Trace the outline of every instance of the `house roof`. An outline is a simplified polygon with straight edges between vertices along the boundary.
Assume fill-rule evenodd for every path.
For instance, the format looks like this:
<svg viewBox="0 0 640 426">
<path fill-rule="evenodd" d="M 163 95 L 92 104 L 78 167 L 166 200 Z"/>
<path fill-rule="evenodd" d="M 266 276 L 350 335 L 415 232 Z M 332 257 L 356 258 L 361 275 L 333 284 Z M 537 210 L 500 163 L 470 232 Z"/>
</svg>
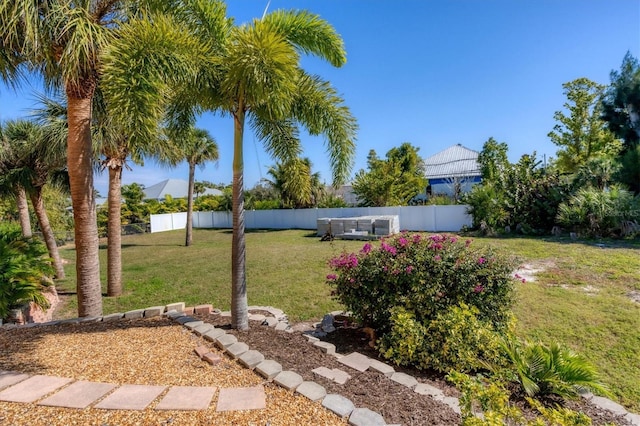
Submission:
<svg viewBox="0 0 640 426">
<path fill-rule="evenodd" d="M 144 189 L 145 199 L 149 199 L 164 200 L 168 194 L 174 199 L 185 198 L 188 196 L 188 182 L 184 180 L 174 179 L 168 179 Z M 203 195 L 222 195 L 221 191 L 217 189 L 206 188 L 206 189 Z"/>
<path fill-rule="evenodd" d="M 424 160 L 425 168 L 425 176 L 429 179 L 453 177 L 462 177 L 481 176 L 480 166 L 478 162 L 478 152 L 467 148 L 458 143 Z"/>
</svg>

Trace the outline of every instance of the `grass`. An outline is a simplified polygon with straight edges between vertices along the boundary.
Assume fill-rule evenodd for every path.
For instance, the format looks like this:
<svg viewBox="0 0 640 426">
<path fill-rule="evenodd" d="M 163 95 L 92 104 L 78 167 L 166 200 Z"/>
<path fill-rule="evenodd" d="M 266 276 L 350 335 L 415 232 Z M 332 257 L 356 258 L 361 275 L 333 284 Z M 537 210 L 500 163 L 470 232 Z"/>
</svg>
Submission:
<svg viewBox="0 0 640 426">
<path fill-rule="evenodd" d="M 536 276 L 536 281 L 516 286 L 518 298 L 514 311 L 518 321 L 517 331 L 522 337 L 547 342 L 558 341 L 581 353 L 597 366 L 606 383 L 622 404 L 636 412 L 640 410 L 640 305 L 627 296 L 632 291 L 640 291 L 640 243 L 604 242 L 604 248 L 592 241 L 582 242 L 560 239 L 524 238 L 474 238 L 474 245 L 489 245 L 501 252 L 516 255 L 525 263 L 546 269 Z M 125 294 L 118 298 L 104 298 L 104 314 L 182 301 L 188 304 L 212 303 L 216 307 L 229 310 L 231 295 L 231 233 L 227 230 L 198 229 L 194 234 L 194 246 L 183 247 L 184 231 L 179 231 L 123 237 L 123 271 Z M 358 251 L 364 243 L 355 241 L 322 242 L 310 231 L 289 230 L 285 231 L 259 231 L 247 233 L 247 283 L 249 304 L 274 306 L 283 309 L 293 321 L 317 319 L 329 311 L 340 309 L 340 305 L 330 297 L 330 289 L 325 283 L 328 259 L 344 251 Z M 74 251 L 69 247 L 62 251 L 63 258 L 70 260 L 67 270 L 68 278 L 57 285 L 61 291 L 75 292 Z M 74 317 L 78 309 L 72 297 L 62 316 Z M 101 250 L 102 281 L 106 283 L 106 247 Z"/>
</svg>

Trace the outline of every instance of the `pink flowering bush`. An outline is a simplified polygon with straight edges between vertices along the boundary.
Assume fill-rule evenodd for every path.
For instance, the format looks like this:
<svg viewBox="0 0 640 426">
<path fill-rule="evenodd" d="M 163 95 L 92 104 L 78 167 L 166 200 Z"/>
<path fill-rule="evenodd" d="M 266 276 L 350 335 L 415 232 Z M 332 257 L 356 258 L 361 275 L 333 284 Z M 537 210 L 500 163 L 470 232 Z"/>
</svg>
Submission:
<svg viewBox="0 0 640 426">
<path fill-rule="evenodd" d="M 412 314 L 417 322 L 425 324 L 450 307 L 464 304 L 477 309 L 477 316 L 479 320 L 488 322 L 497 329 L 504 327 L 508 319 L 508 313 L 512 304 L 514 281 L 511 274 L 516 265 L 513 260 L 496 254 L 489 249 L 474 249 L 470 240 L 464 240 L 452 235 L 437 235 L 411 234 L 406 232 L 382 240 L 379 245 L 365 244 L 359 253 L 344 253 L 330 260 L 329 264 L 334 273 L 327 276 L 327 283 L 333 287 L 333 295 L 364 324 L 375 328 L 380 336 L 391 329 L 391 313 L 393 308 L 401 307 Z"/>
</svg>

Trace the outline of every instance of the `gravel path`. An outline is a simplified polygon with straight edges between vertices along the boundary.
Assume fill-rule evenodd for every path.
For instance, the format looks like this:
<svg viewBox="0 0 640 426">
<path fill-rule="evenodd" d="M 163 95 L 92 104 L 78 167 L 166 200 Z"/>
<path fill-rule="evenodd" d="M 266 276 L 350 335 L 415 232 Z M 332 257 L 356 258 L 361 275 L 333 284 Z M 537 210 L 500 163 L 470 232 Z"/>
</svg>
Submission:
<svg viewBox="0 0 640 426">
<path fill-rule="evenodd" d="M 0 331 L 0 369 L 54 376 L 69 377 L 79 380 L 128 384 L 188 386 L 247 387 L 264 384 L 267 408 L 263 410 L 215 412 L 216 395 L 209 409 L 195 412 L 145 410 L 141 411 L 53 408 L 31 404 L 0 402 L 0 424 L 17 425 L 123 425 L 127 424 L 158 425 L 289 425 L 311 424 L 318 425 L 345 425 L 345 421 L 305 398 L 266 382 L 256 374 L 224 356 L 220 364 L 211 366 L 200 359 L 194 352 L 194 348 L 202 344 L 211 345 L 169 319 L 153 318 L 100 323 L 63 324 L 52 326 L 14 329 Z"/>
</svg>

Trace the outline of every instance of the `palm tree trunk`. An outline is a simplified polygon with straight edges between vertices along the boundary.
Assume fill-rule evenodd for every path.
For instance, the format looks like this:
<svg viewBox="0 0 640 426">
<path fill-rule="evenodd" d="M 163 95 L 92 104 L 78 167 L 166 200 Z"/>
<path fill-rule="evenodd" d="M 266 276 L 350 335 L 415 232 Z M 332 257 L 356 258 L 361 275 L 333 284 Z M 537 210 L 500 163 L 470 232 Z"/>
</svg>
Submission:
<svg viewBox="0 0 640 426">
<path fill-rule="evenodd" d="M 26 193 L 24 187 L 21 185 L 16 185 L 15 189 L 17 206 L 19 215 L 19 219 L 22 231 L 22 235 L 27 238 L 32 237 L 32 231 L 27 199 Z"/>
<path fill-rule="evenodd" d="M 74 220 L 74 231 L 76 251 L 76 264 L 78 311 L 78 317 L 97 316 L 102 315 L 102 301 L 99 258 L 99 245 L 93 179 L 91 131 L 92 103 L 93 88 L 85 88 L 79 87 L 79 82 L 77 87 L 68 83 L 66 89 L 68 108 L 68 121 L 67 160 Z M 86 82 L 89 86 L 92 82 Z"/>
<path fill-rule="evenodd" d="M 232 323 L 232 328 L 243 330 L 248 329 L 248 307 L 246 287 L 245 260 L 245 235 L 243 181 L 243 137 L 245 113 L 244 107 L 240 101 L 238 110 L 234 115 L 234 150 L 232 192 L 232 216 L 233 226 L 232 249 L 232 303 L 231 307 Z"/>
<path fill-rule="evenodd" d="M 30 196 L 42 234 L 50 256 L 53 261 L 57 279 L 65 279 L 65 274 L 62 262 L 57 245 L 55 237 L 48 218 L 42 197 L 42 187 L 34 187 L 33 192 L 31 192 Z"/>
<path fill-rule="evenodd" d="M 185 246 L 189 247 L 192 243 L 193 202 L 194 185 L 195 171 L 195 164 L 189 163 L 188 193 L 187 206 L 186 236 Z"/>
<path fill-rule="evenodd" d="M 123 293 L 122 280 L 121 238 L 121 188 L 122 166 L 118 165 L 108 167 L 109 173 L 108 208 L 108 219 L 107 232 L 108 236 L 107 253 L 107 296 L 114 297 L 119 296 Z"/>
</svg>

